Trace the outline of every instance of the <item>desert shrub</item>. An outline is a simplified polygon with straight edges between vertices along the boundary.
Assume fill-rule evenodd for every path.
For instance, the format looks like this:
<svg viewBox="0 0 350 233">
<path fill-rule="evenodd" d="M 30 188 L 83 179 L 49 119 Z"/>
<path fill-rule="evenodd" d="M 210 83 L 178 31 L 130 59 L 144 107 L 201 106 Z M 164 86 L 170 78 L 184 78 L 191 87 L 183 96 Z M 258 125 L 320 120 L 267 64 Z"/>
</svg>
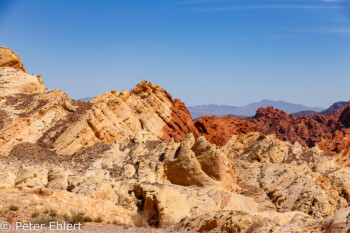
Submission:
<svg viewBox="0 0 350 233">
<path fill-rule="evenodd" d="M 138 211 L 137 214 L 133 215 L 132 219 L 136 227 L 149 227 L 148 220 L 149 216 L 149 212 L 147 211 Z"/>
<path fill-rule="evenodd" d="M 57 215 L 56 211 L 54 210 L 50 210 L 49 212 L 49 216 L 52 217 L 56 217 Z"/>
<path fill-rule="evenodd" d="M 67 214 L 63 214 L 65 215 L 62 215 L 62 217 L 65 222 L 69 222 L 70 218 Z"/>
<path fill-rule="evenodd" d="M 99 223 L 103 222 L 103 219 L 101 217 L 97 217 L 99 218 L 94 219 L 94 222 Z"/>
<path fill-rule="evenodd" d="M 37 212 L 33 212 L 31 215 L 32 218 L 37 218 L 40 214 Z"/>
<path fill-rule="evenodd" d="M 16 206 L 12 205 L 10 207 L 9 205 L 9 210 L 12 211 L 17 211 L 20 209 Z"/>
<path fill-rule="evenodd" d="M 160 222 L 159 228 L 164 229 L 169 229 L 173 228 L 174 224 L 174 220 L 172 218 L 168 217 L 163 217 Z"/>
<path fill-rule="evenodd" d="M 70 223 L 73 224 L 78 224 L 78 223 L 82 224 L 84 221 L 84 213 L 80 213 L 82 212 L 78 213 L 74 213 L 69 220 Z"/>
<path fill-rule="evenodd" d="M 92 218 L 87 216 L 88 217 L 84 217 L 83 219 L 83 222 L 92 222 Z"/>
<path fill-rule="evenodd" d="M 50 217 L 46 215 L 40 215 L 40 217 L 36 218 L 35 219 L 34 224 L 45 224 L 43 225 L 47 226 L 51 223 L 49 222 L 58 222 L 56 218 Z"/>
</svg>

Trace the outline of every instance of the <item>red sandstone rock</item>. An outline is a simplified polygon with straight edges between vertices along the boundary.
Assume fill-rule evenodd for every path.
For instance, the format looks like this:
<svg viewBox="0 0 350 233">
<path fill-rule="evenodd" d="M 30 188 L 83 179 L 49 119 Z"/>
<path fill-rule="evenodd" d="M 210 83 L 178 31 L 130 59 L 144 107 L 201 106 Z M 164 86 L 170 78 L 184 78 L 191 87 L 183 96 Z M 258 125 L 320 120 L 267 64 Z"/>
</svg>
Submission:
<svg viewBox="0 0 350 233">
<path fill-rule="evenodd" d="M 225 116 L 226 117 L 219 118 L 216 116 L 208 117 L 210 116 L 206 116 L 199 119 L 195 122 L 195 125 L 198 129 L 200 133 L 204 135 L 209 142 L 217 144 L 218 146 L 222 146 L 226 144 L 228 140 L 232 137 L 233 134 L 243 134 L 254 131 L 250 123 L 246 120 L 233 118 Z"/>
<path fill-rule="evenodd" d="M 350 154 L 350 128 L 349 130 L 350 124 L 350 101 L 347 107 L 346 105 L 340 114 L 339 121 L 337 125 L 337 130 L 333 131 L 332 137 L 322 141 L 317 144 L 319 148 L 323 150 L 327 153 L 332 155 L 336 155 L 342 152 L 344 156 Z M 349 163 L 348 166 L 350 165 Z"/>
<path fill-rule="evenodd" d="M 323 150 L 328 154 L 332 155 L 336 155 L 341 152 L 345 152 L 346 153 L 350 152 L 350 129 L 344 129 L 342 130 L 337 130 L 333 133 L 331 138 L 322 141 L 318 143 L 317 144 L 319 148 Z"/>
<path fill-rule="evenodd" d="M 256 131 L 266 135 L 275 134 L 280 140 L 287 141 L 291 143 L 299 142 L 301 145 L 311 147 L 317 145 L 328 154 L 335 155 L 341 152 L 350 153 L 350 129 L 347 128 L 350 126 L 350 103 L 341 111 L 337 110 L 325 115 L 305 116 L 297 118 L 291 115 L 287 115 L 284 111 L 271 107 L 258 109 L 256 115 L 251 119 L 245 120 L 228 117 L 219 118 L 215 116 L 211 117 L 206 116 L 195 121 L 195 125 L 201 134 L 205 136 L 207 140 L 220 146 L 225 145 L 232 135 Z"/>
<path fill-rule="evenodd" d="M 172 104 L 170 108 L 172 112 L 171 115 L 171 119 L 168 123 L 167 121 L 166 124 L 163 128 L 163 135 L 162 140 L 167 141 L 168 141 L 173 137 L 176 142 L 179 142 L 183 140 L 188 133 L 192 133 L 196 137 L 200 136 L 200 132 L 198 130 L 195 126 L 191 116 L 190 113 L 185 106 L 185 104 L 178 99 L 173 100 L 171 95 L 167 92 L 166 93 L 168 98 Z"/>
<path fill-rule="evenodd" d="M 340 118 L 340 122 L 346 126 L 346 127 L 350 127 L 350 102 L 349 100 L 349 104 L 345 106 L 343 110 L 342 111 Z"/>
<path fill-rule="evenodd" d="M 260 108 L 252 119 L 249 120 L 256 131 L 266 135 L 275 134 L 279 139 L 293 143 L 298 142 L 304 146 L 312 147 L 323 139 L 327 139 L 332 137 L 332 133 L 338 128 L 339 111 L 336 111 L 331 114 L 326 115 L 306 116 L 295 118 L 294 116 L 288 115 L 283 111 L 269 107 L 267 108 Z"/>
</svg>

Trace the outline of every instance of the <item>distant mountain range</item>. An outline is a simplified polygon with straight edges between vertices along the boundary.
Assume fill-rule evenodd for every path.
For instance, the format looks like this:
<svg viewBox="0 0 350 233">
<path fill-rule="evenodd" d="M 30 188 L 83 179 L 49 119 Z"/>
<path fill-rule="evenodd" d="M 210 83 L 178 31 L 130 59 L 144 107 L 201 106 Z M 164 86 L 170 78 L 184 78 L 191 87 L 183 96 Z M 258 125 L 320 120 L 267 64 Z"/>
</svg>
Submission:
<svg viewBox="0 0 350 233">
<path fill-rule="evenodd" d="M 348 103 L 347 101 L 341 101 L 337 102 L 332 105 L 327 109 L 319 113 L 324 115 L 332 112 L 335 110 L 340 110 L 344 108 Z"/>
<path fill-rule="evenodd" d="M 308 110 L 306 111 L 302 111 L 290 114 L 296 117 L 305 116 L 313 116 L 318 114 L 325 115 L 331 113 L 335 110 L 341 110 L 349 103 L 345 101 L 340 101 L 333 104 L 328 108 L 327 109 L 320 112 Z"/>
<path fill-rule="evenodd" d="M 196 119 L 206 115 L 210 116 L 215 115 L 219 117 L 230 115 L 236 115 L 240 117 L 240 118 L 254 116 L 258 108 L 263 107 L 265 108 L 269 106 L 272 106 L 279 109 L 284 111 L 288 114 L 296 113 L 303 111 L 310 111 L 319 112 L 324 110 L 324 108 L 318 107 L 310 107 L 299 104 L 295 104 L 282 101 L 276 101 L 265 99 L 264 100 L 246 105 L 241 107 L 225 105 L 214 105 L 214 104 L 195 106 L 189 106 L 188 109 L 190 111 L 192 118 Z"/>
<path fill-rule="evenodd" d="M 88 101 L 93 99 L 95 97 L 87 97 L 78 99 L 80 101 Z"/>
</svg>

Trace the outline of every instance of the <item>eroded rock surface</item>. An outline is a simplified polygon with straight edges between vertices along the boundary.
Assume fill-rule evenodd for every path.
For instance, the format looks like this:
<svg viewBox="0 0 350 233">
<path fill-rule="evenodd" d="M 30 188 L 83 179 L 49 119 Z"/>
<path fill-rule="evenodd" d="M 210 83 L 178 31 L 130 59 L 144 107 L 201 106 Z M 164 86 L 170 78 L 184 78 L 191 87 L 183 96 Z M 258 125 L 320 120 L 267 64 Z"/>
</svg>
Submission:
<svg viewBox="0 0 350 233">
<path fill-rule="evenodd" d="M 350 168 L 341 168 L 334 157 L 326 155 L 322 150 L 306 148 L 297 143 L 293 145 L 270 136 L 266 137 L 257 133 L 250 133 L 246 135 L 234 135 L 225 147 L 218 147 L 207 142 L 204 137 L 195 138 L 191 133 L 180 143 L 162 141 L 155 136 L 148 133 L 138 134 L 132 143 L 113 144 L 104 150 L 91 151 L 87 150 L 73 156 L 64 158 L 56 158 L 56 164 L 45 159 L 32 165 L 30 157 L 16 158 L 6 156 L 1 158 L 1 163 L 6 165 L 0 172 L 1 193 L 13 192 L 25 199 L 31 200 L 35 194 L 44 199 L 47 206 L 56 206 L 63 200 L 67 206 L 59 214 L 65 214 L 79 210 L 95 217 L 99 213 L 93 213 L 85 205 L 93 207 L 96 199 L 100 205 L 110 206 L 110 212 L 106 212 L 103 218 L 123 224 L 135 225 L 136 216 L 142 216 L 148 224 L 154 227 L 170 226 L 179 230 L 196 231 L 230 232 L 230 230 L 245 232 L 258 227 L 264 231 L 287 232 L 291 229 L 320 229 L 328 220 L 347 207 L 350 200 Z M 337 220 L 341 229 L 347 229 L 347 217 L 343 213 Z M 78 205 L 70 201 L 81 197 L 85 202 Z M 31 217 L 21 212 L 21 216 L 29 221 Z M 115 217 L 113 208 L 119 209 L 119 214 Z M 12 177 L 5 181 L 2 177 Z M 6 201 L 1 206 L 6 209 Z M 61 198 L 49 198 L 58 196 Z"/>
</svg>

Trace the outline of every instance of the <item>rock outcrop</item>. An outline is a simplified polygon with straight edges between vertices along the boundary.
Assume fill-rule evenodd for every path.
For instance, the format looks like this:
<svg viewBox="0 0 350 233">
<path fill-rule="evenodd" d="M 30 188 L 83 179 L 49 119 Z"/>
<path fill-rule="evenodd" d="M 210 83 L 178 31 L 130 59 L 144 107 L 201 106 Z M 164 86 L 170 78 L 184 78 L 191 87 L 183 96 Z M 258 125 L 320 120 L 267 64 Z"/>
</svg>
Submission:
<svg viewBox="0 0 350 233">
<path fill-rule="evenodd" d="M 279 139 L 293 143 L 297 142 L 304 146 L 310 147 L 317 146 L 329 155 L 338 156 L 338 162 L 343 166 L 348 166 L 350 163 L 349 159 L 350 151 L 350 128 L 349 130 L 350 115 L 349 104 L 341 111 L 335 110 L 334 112 L 326 115 L 320 115 L 295 118 L 295 117 L 286 115 L 284 112 L 277 109 L 270 108 L 264 109 L 262 108 L 258 110 L 256 116 L 249 122 L 254 125 L 254 130 L 266 135 L 275 134 Z"/>
<path fill-rule="evenodd" d="M 216 116 L 208 117 L 210 116 L 206 116 L 196 120 L 195 125 L 198 129 L 201 134 L 205 136 L 207 140 L 219 146 L 225 145 L 230 138 L 231 138 L 233 134 L 244 134 L 255 131 L 252 126 L 247 120 L 232 118 L 227 116 L 220 118 Z"/>
<path fill-rule="evenodd" d="M 345 106 L 341 113 L 340 118 L 340 122 L 345 125 L 343 126 L 350 127 L 350 102 L 349 100 L 349 104 Z"/>
<path fill-rule="evenodd" d="M 26 71 L 19 56 L 14 52 L 9 49 L 4 47 L 0 47 L 0 67 L 12 67 L 18 70 L 22 70 L 23 72 L 27 72 Z"/>
<path fill-rule="evenodd" d="M 223 155 L 210 144 L 206 140 L 203 136 L 199 137 L 196 141 L 192 134 L 188 134 L 181 144 L 178 148 L 174 147 L 165 153 L 165 173 L 169 181 L 174 184 L 187 186 L 194 185 L 202 187 L 218 186 L 232 191 L 236 189 L 235 185 L 236 181 L 230 164 Z"/>
<path fill-rule="evenodd" d="M 0 103 L 1 109 L 0 114 L 1 118 L 0 123 L 0 155 L 8 155 L 20 145 L 27 143 L 36 144 L 37 150 L 64 155 L 71 155 L 86 147 L 94 146 L 99 143 L 112 144 L 132 141 L 138 132 L 147 132 L 163 140 L 167 141 L 174 137 L 175 142 L 181 141 L 190 131 L 197 137 L 200 133 L 195 127 L 189 112 L 180 100 L 174 99 L 163 89 L 144 80 L 129 92 L 125 90 L 120 92 L 114 91 L 104 93 L 87 102 L 76 101 L 71 99 L 60 90 L 50 91 L 45 88 L 41 76 L 29 75 L 22 70 L 11 67 L 0 67 Z"/>
<path fill-rule="evenodd" d="M 288 115 L 284 112 L 280 110 L 270 107 L 266 108 L 259 108 L 255 116 L 250 121 L 254 126 L 255 131 L 259 132 L 266 135 L 275 134 L 279 139 L 293 143 L 298 142 L 304 146 L 313 147 L 320 141 L 324 138 L 330 138 L 333 131 L 339 127 L 338 122 L 340 112 L 334 112 L 333 114 L 325 116 L 321 115 L 317 115 L 312 117 L 308 116 L 305 116 L 297 118 L 293 116 Z"/>
</svg>

